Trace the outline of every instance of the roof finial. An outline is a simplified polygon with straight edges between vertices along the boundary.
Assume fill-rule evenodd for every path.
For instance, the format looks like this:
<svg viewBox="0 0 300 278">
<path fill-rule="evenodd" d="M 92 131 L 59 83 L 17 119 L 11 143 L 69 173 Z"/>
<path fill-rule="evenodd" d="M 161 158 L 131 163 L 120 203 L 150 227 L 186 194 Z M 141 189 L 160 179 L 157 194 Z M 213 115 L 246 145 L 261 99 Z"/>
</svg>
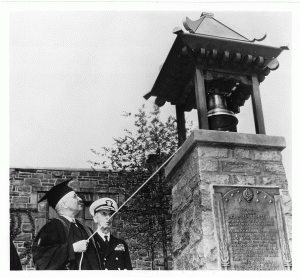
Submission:
<svg viewBox="0 0 300 278">
<path fill-rule="evenodd" d="M 201 17 L 214 17 L 214 14 L 212 13 L 202 12 Z"/>
</svg>

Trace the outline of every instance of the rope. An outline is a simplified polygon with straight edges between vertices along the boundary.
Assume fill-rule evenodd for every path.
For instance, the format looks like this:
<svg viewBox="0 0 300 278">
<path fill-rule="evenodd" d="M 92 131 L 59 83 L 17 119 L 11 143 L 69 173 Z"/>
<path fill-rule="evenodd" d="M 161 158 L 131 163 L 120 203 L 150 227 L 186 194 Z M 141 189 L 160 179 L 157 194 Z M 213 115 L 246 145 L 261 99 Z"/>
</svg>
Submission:
<svg viewBox="0 0 300 278">
<path fill-rule="evenodd" d="M 168 163 L 173 156 L 179 151 L 181 147 L 180 147 L 162 164 L 143 184 L 125 201 L 113 214 L 112 214 L 108 220 L 110 220 L 125 204 L 143 187 L 153 178 L 155 174 L 160 171 L 163 166 Z M 79 266 L 79 270 L 81 270 L 81 266 L 84 252 L 82 252 L 80 261 Z M 87 240 L 88 241 L 97 233 L 97 229 Z"/>
</svg>

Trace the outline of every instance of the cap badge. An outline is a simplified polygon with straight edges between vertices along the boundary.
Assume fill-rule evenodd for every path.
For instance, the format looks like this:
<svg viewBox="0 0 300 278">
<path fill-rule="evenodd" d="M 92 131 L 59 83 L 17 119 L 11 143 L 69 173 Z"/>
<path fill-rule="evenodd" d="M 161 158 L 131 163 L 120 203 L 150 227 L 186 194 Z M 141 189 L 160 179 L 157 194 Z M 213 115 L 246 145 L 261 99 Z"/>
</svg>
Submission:
<svg viewBox="0 0 300 278">
<path fill-rule="evenodd" d="M 106 205 L 109 206 L 113 207 L 113 202 L 110 200 L 106 200 Z"/>
</svg>

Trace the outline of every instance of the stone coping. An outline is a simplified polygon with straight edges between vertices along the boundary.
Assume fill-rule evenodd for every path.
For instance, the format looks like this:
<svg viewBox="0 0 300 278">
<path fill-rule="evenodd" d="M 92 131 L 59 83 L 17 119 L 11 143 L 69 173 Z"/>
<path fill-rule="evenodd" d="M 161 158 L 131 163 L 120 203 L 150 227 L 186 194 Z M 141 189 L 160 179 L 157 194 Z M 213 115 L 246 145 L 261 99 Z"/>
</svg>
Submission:
<svg viewBox="0 0 300 278">
<path fill-rule="evenodd" d="M 196 144 L 201 145 L 215 145 L 228 146 L 251 147 L 260 148 L 260 147 L 280 150 L 283 150 L 286 146 L 285 138 L 283 137 L 263 135 L 261 134 L 248 134 L 232 132 L 216 131 L 212 130 L 196 129 L 191 134 L 177 151 L 177 152 L 168 164 L 165 169 L 165 174 L 167 178 L 177 165 L 181 162 L 183 158 Z"/>
</svg>

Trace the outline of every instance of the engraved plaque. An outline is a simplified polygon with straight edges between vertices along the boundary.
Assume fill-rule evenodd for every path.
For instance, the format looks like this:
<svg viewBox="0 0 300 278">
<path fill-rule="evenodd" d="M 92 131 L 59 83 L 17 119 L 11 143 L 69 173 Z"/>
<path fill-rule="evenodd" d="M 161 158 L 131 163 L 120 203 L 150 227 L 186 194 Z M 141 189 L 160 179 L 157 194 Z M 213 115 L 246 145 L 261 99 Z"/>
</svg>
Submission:
<svg viewBox="0 0 300 278">
<path fill-rule="evenodd" d="M 234 270 L 276 270 L 291 269 L 291 259 L 287 239 L 284 221 L 282 214 L 281 201 L 281 197 L 279 194 L 279 188 L 261 187 L 214 186 L 213 185 L 214 192 L 213 196 L 215 221 L 219 247 L 220 259 L 222 268 Z"/>
</svg>

